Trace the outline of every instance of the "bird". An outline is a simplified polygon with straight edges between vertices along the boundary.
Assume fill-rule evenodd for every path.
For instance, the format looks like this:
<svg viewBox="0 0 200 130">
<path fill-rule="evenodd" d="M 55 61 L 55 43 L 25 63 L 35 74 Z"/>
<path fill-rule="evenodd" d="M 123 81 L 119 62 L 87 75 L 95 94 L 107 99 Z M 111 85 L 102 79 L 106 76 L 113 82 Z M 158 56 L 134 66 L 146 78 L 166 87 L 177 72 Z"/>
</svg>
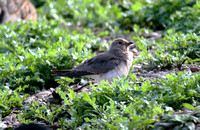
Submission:
<svg viewBox="0 0 200 130">
<path fill-rule="evenodd" d="M 78 65 L 72 69 L 70 70 L 50 70 L 56 74 L 52 74 L 52 76 L 65 76 L 70 77 L 83 76 L 94 79 L 94 82 L 100 83 L 102 79 L 103 80 L 107 80 L 110 82 L 112 82 L 114 78 L 117 79 L 121 77 L 122 75 L 127 76 L 132 65 L 134 58 L 137 54 L 137 51 L 136 46 L 134 42 L 130 42 L 122 38 L 116 38 L 112 43 L 109 50 L 83 62 Z"/>
<path fill-rule="evenodd" d="M 10 21 L 13 23 L 20 20 L 25 20 L 25 21 L 29 20 L 33 20 L 35 22 L 37 19 L 37 13 L 35 8 L 32 3 L 28 0 L 0 0 L 0 23 L 3 24 L 4 24 Z"/>
</svg>

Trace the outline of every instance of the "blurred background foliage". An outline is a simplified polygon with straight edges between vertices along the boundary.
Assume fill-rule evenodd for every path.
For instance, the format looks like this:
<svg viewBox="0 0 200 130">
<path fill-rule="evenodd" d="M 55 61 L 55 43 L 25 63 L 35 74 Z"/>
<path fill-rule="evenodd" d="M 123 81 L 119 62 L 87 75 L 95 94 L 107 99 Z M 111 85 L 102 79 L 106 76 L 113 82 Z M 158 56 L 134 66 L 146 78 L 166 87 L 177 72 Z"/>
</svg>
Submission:
<svg viewBox="0 0 200 130">
<path fill-rule="evenodd" d="M 195 0 L 136 0 L 94 0 L 96 1 L 88 0 L 35 0 L 31 0 L 38 9 L 39 19 L 56 20 L 56 21 L 67 22 L 68 25 L 72 25 L 88 27 L 92 28 L 97 27 L 105 28 L 111 30 L 116 26 L 124 30 L 133 30 L 133 25 L 136 24 L 142 27 L 149 28 L 155 30 L 161 30 L 173 28 L 177 31 L 188 32 L 194 32 L 199 33 L 200 27 L 200 3 Z"/>
</svg>

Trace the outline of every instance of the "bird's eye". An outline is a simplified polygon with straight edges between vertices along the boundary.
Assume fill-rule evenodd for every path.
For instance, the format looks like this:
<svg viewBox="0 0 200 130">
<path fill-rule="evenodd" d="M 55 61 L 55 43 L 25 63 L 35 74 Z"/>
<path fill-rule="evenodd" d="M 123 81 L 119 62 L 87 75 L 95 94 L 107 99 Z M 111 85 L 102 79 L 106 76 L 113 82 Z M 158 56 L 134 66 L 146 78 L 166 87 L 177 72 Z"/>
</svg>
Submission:
<svg viewBox="0 0 200 130">
<path fill-rule="evenodd" d="M 118 42 L 119 46 L 120 45 L 124 44 L 122 42 Z"/>
</svg>

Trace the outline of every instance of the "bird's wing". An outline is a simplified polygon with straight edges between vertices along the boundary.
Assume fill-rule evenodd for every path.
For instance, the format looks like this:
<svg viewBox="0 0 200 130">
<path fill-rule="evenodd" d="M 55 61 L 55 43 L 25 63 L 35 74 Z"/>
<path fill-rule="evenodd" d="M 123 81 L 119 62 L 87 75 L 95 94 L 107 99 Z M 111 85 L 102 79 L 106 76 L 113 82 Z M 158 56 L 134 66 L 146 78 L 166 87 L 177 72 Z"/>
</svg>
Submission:
<svg viewBox="0 0 200 130">
<path fill-rule="evenodd" d="M 82 71 L 86 72 L 90 74 L 100 74 L 108 72 L 108 71 L 113 69 L 121 63 L 119 62 L 121 62 L 123 61 L 113 56 L 107 52 L 106 53 L 98 55 L 80 64 L 76 67 L 71 71 Z"/>
<path fill-rule="evenodd" d="M 53 74 L 53 76 L 66 76 L 70 77 L 77 76 L 91 75 L 102 74 L 108 72 L 108 71 L 113 69 L 120 64 L 120 63 L 124 61 L 111 55 L 107 52 L 106 53 L 98 55 L 92 58 L 85 61 L 77 66 L 71 70 L 52 70 L 52 72 L 56 72 L 58 74 Z"/>
</svg>

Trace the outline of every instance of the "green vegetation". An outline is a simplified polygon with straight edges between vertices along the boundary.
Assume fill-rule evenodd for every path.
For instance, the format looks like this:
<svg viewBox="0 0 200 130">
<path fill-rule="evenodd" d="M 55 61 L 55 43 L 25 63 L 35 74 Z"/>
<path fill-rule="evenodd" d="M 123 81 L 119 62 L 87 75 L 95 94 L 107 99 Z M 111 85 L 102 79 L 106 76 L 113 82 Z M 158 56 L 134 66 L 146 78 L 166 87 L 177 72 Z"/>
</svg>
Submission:
<svg viewBox="0 0 200 130">
<path fill-rule="evenodd" d="M 146 66 L 152 68 L 156 67 L 160 69 L 168 69 L 174 67 L 178 67 L 176 68 L 181 69 L 182 65 L 187 62 L 200 61 L 200 45 L 199 40 L 200 42 L 200 37 L 196 35 L 198 34 L 192 33 L 194 34 L 190 33 L 185 34 L 181 32 L 177 33 L 174 33 L 166 34 L 164 38 L 160 41 L 154 42 L 153 43 L 143 38 L 139 37 L 134 37 L 135 40 L 139 47 L 142 51 L 142 57 L 140 62 L 146 62 L 151 66 Z M 151 46 L 160 48 L 156 50 L 155 50 L 154 54 L 151 55 L 148 49 L 148 47 L 153 47 Z M 171 32 L 171 29 L 167 31 Z"/>
<path fill-rule="evenodd" d="M 75 0 L 65 1 L 59 0 L 57 1 L 49 0 L 45 3 L 43 8 L 38 9 L 40 13 L 43 17 L 42 18 L 50 20 L 62 21 L 66 21 L 70 24 L 75 25 L 90 27 L 99 27 L 106 28 L 112 30 L 117 26 L 121 29 L 128 29 L 132 30 L 134 24 L 138 24 L 142 27 L 147 27 L 156 30 L 160 30 L 173 28 L 177 31 L 181 31 L 186 33 L 188 32 L 195 33 L 193 32 L 199 33 L 200 27 L 199 22 L 200 22 L 199 18 L 200 14 L 200 3 L 194 0 L 178 0 L 174 1 L 168 0 L 149 0 L 151 1 L 141 0 L 135 2 L 131 0 L 122 0 L 118 1 L 112 0 L 107 1 L 103 0 L 94 0 L 96 1 L 88 0 Z"/>
<path fill-rule="evenodd" d="M 15 24 L 8 23 L 0 26 L 0 121 L 14 111 L 17 115 L 18 120 L 24 123 L 36 122 L 39 123 L 45 123 L 48 127 L 64 129 L 134 129 L 165 129 L 163 128 L 189 129 L 193 130 L 196 124 L 200 124 L 199 106 L 200 100 L 200 72 L 194 73 L 186 71 L 182 71 L 184 65 L 196 64 L 199 67 L 200 55 L 200 2 L 193 0 L 138 0 L 137 2 L 130 0 L 122 0 L 118 1 L 112 0 L 97 0 L 93 1 L 89 0 L 70 0 L 66 1 L 60 0 L 56 1 L 52 0 L 38 0 L 32 2 L 37 8 L 39 18 L 37 23 L 31 21 L 14 23 Z M 85 87 L 92 87 L 91 92 L 82 92 L 78 94 L 70 87 L 75 84 L 82 85 L 85 81 L 79 77 L 71 79 L 65 78 L 51 77 L 51 69 L 70 69 L 85 60 L 94 56 L 99 52 L 107 50 L 111 40 L 121 34 L 130 36 L 133 41 L 137 44 L 140 51 L 140 56 L 133 62 L 144 66 L 140 69 L 150 71 L 153 69 L 159 70 L 182 70 L 175 73 L 168 74 L 162 78 L 149 79 L 145 77 L 140 77 L 131 73 L 126 77 L 116 80 L 111 85 L 105 81 L 96 86 L 92 84 Z M 49 103 L 43 104 L 37 101 L 26 103 L 23 101 L 28 97 L 40 90 L 54 88 L 60 99 L 54 99 L 64 101 L 62 105 L 59 101 L 54 104 Z M 143 37 L 143 34 L 155 32 L 153 31 L 161 31 L 162 35 L 160 39 L 153 41 Z M 176 112 L 181 110 L 185 108 L 192 112 L 184 114 L 176 114 Z M 109 39 L 107 43 L 103 40 Z"/>
</svg>

